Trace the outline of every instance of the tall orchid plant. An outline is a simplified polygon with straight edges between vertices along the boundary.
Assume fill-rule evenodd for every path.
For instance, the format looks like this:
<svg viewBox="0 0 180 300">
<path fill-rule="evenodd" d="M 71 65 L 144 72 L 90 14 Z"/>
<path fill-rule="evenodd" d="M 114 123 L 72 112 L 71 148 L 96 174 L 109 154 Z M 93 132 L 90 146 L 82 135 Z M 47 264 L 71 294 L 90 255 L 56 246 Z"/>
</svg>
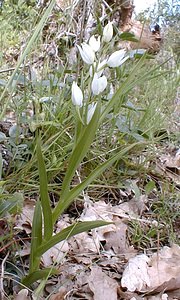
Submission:
<svg viewBox="0 0 180 300">
<path fill-rule="evenodd" d="M 54 209 L 51 208 L 50 203 L 46 170 L 41 148 L 40 138 L 37 139 L 37 154 L 39 175 L 40 187 L 40 199 L 36 202 L 32 228 L 30 263 L 30 267 L 29 274 L 21 281 L 25 285 L 30 286 L 33 282 L 43 278 L 46 278 L 57 271 L 53 268 L 40 270 L 40 264 L 42 255 L 49 249 L 61 241 L 81 232 L 100 226 L 108 225 L 105 221 L 78 222 L 64 229 L 60 232 L 54 235 L 53 232 L 53 226 L 60 216 L 69 206 L 80 193 L 108 167 L 120 158 L 138 143 L 132 144 L 126 147 L 95 168 L 84 180 L 75 187 L 71 187 L 71 182 L 78 167 L 87 153 L 95 137 L 97 129 L 106 116 L 111 110 L 116 102 L 120 99 L 122 95 L 128 91 L 129 85 L 133 88 L 133 83 L 136 76 L 136 69 L 133 70 L 129 76 L 114 94 L 111 82 L 108 89 L 111 91 L 111 97 L 107 96 L 108 101 L 105 107 L 101 108 L 101 96 L 103 92 L 104 94 L 108 84 L 108 79 L 105 73 L 106 69 L 119 67 L 129 58 L 125 50 L 116 51 L 107 57 L 104 57 L 102 61 L 100 55 L 103 51 L 103 47 L 113 39 L 113 27 L 110 21 L 104 28 L 102 37 L 98 37 L 92 36 L 88 43 L 83 42 L 81 46 L 77 46 L 81 57 L 83 61 L 88 67 L 87 73 L 88 83 L 84 84 L 83 91 L 75 80 L 72 84 L 72 88 L 71 92 L 73 105 L 76 107 L 77 117 L 76 136 L 70 157 L 68 167 L 62 183 L 60 198 Z M 142 67 L 143 62 L 139 61 L 137 67 L 138 68 Z M 87 91 L 88 97 L 86 96 Z"/>
</svg>

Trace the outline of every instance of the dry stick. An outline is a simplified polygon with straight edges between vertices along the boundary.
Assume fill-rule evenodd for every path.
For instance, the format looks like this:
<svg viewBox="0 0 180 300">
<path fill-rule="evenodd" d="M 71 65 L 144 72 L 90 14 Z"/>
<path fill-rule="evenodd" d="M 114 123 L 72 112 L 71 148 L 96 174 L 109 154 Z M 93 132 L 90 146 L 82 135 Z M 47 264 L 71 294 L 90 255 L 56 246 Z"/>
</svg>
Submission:
<svg viewBox="0 0 180 300">
<path fill-rule="evenodd" d="M 9 255 L 9 252 L 8 252 L 2 262 L 1 266 L 1 270 L 0 285 L 0 297 L 2 300 L 5 299 L 5 294 L 3 286 L 4 272 L 4 266 L 7 259 Z"/>
</svg>

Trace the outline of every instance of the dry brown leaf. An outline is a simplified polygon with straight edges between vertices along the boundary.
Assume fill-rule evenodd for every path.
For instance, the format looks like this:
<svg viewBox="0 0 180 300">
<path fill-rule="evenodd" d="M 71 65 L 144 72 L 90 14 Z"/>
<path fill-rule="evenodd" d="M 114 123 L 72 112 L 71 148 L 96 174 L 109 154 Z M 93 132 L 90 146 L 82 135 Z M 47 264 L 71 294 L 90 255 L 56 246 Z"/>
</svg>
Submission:
<svg viewBox="0 0 180 300">
<path fill-rule="evenodd" d="M 55 262 L 57 263 L 61 262 L 65 254 L 65 253 L 69 251 L 69 246 L 67 241 L 66 240 L 57 244 L 44 253 L 42 257 L 42 261 L 44 266 L 47 267 L 51 265 Z"/>
<path fill-rule="evenodd" d="M 145 292 L 150 285 L 150 279 L 148 273 L 148 266 L 149 258 L 144 254 L 140 255 L 138 255 L 133 258 L 130 259 L 127 266 L 124 271 L 123 274 L 121 281 L 121 285 L 126 288 L 131 292 L 137 291 L 141 291 L 144 290 Z"/>
<path fill-rule="evenodd" d="M 159 158 L 159 163 L 157 163 L 157 170 L 162 174 L 168 177 L 174 181 L 177 185 L 180 185 L 180 148 L 174 155 L 174 153 L 163 155 Z"/>
<path fill-rule="evenodd" d="M 30 300 L 31 299 L 28 295 L 28 290 L 26 289 L 22 289 L 18 294 L 14 296 L 14 300 Z"/>
<path fill-rule="evenodd" d="M 105 274 L 100 267 L 96 266 L 97 267 L 91 267 L 91 274 L 88 279 L 88 283 L 91 290 L 94 294 L 94 300 L 117 300 L 117 294 L 118 284 L 116 281 Z"/>
<path fill-rule="evenodd" d="M 159 252 L 154 254 L 150 260 L 146 255 L 138 255 L 130 260 L 123 274 L 121 282 L 122 286 L 127 288 L 129 291 L 150 292 L 156 292 L 169 291 L 179 289 L 180 285 L 180 247 L 177 245 L 173 245 L 171 248 L 167 247 L 163 247 Z"/>
<path fill-rule="evenodd" d="M 20 229 L 25 230 L 27 234 L 30 234 L 31 232 L 32 223 L 34 211 L 35 206 L 36 202 L 35 199 L 32 199 L 26 198 L 24 201 L 22 212 L 19 217 L 18 215 L 17 217 L 16 224 L 16 228 Z"/>
<path fill-rule="evenodd" d="M 128 247 L 127 241 L 126 237 L 127 225 L 121 222 L 118 226 L 115 231 L 104 233 L 104 237 L 106 242 L 105 247 L 104 245 L 105 250 L 110 250 L 111 248 L 113 249 L 115 254 L 123 254 L 127 251 Z"/>
<path fill-rule="evenodd" d="M 52 296 L 48 299 L 51 300 L 64 300 L 65 298 L 66 293 L 67 295 L 67 291 L 65 287 L 61 287 L 59 290 L 59 292 L 55 294 L 51 295 Z"/>
<path fill-rule="evenodd" d="M 165 246 L 159 252 L 159 253 L 154 254 L 151 260 L 151 267 L 148 268 L 148 273 L 151 279 L 151 288 L 156 289 L 156 291 L 169 290 L 174 290 L 179 288 L 180 286 L 180 248 L 178 245 L 174 245 L 170 248 Z"/>
</svg>

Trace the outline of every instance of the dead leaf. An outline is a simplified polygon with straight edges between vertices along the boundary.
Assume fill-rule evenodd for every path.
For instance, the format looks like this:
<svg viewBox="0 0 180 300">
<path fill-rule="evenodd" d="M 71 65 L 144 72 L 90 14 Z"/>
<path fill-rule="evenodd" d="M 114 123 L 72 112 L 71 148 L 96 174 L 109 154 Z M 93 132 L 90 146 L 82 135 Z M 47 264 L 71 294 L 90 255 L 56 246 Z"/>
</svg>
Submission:
<svg viewBox="0 0 180 300">
<path fill-rule="evenodd" d="M 127 251 L 128 247 L 127 241 L 126 237 L 127 225 L 121 222 L 117 227 L 116 230 L 110 232 L 104 233 L 104 237 L 106 242 L 105 247 L 104 245 L 105 250 L 110 250 L 111 248 L 113 249 L 115 254 L 123 254 Z"/>
<path fill-rule="evenodd" d="M 124 271 L 123 274 L 121 281 L 121 286 L 127 288 L 130 292 L 146 290 L 148 289 L 146 288 L 150 286 L 150 280 L 148 272 L 148 266 L 149 258 L 144 254 L 140 255 L 138 255 L 133 258 L 130 259 L 127 266 Z"/>
<path fill-rule="evenodd" d="M 89 276 L 88 283 L 91 290 L 94 294 L 94 300 L 117 300 L 117 292 L 118 284 L 116 281 L 105 274 L 100 267 L 96 266 L 97 267 L 91 267 L 91 275 Z"/>
<path fill-rule="evenodd" d="M 65 252 L 66 254 L 69 250 L 68 242 L 66 240 L 56 244 L 55 246 L 51 248 L 43 254 L 42 259 L 42 261 L 45 267 L 47 267 L 51 265 L 55 262 L 58 263 L 62 261 L 64 256 L 65 256 Z"/>
<path fill-rule="evenodd" d="M 66 293 L 67 295 L 67 291 L 65 287 L 61 287 L 59 290 L 59 292 L 55 294 L 51 295 L 52 296 L 48 299 L 51 300 L 64 300 L 65 298 Z"/>
<path fill-rule="evenodd" d="M 145 255 L 138 255 L 130 260 L 123 274 L 121 281 L 122 286 L 127 288 L 129 291 L 133 291 L 146 292 L 146 293 L 150 292 L 157 293 L 165 291 L 167 292 L 173 290 L 179 289 L 180 285 L 180 248 L 178 245 L 174 245 L 170 248 L 165 246 L 157 253 L 153 254 L 152 258 L 150 259 Z"/>
<path fill-rule="evenodd" d="M 22 289 L 18 294 L 13 297 L 15 297 L 14 300 L 30 300 L 30 297 L 28 295 L 28 290 L 26 289 Z"/>
<path fill-rule="evenodd" d="M 21 216 L 17 216 L 16 225 L 15 227 L 19 229 L 25 230 L 27 234 L 30 234 L 31 232 L 32 223 L 34 212 L 35 205 L 36 203 L 35 199 L 32 199 L 26 198 L 24 201 L 22 212 L 20 215 Z"/>
</svg>

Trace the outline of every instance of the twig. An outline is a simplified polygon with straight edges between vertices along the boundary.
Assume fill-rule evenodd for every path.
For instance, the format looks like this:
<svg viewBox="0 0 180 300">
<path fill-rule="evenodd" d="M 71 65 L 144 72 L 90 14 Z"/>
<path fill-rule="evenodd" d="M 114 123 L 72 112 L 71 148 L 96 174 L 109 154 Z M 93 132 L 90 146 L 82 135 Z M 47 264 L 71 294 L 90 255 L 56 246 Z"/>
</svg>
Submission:
<svg viewBox="0 0 180 300">
<path fill-rule="evenodd" d="M 1 268 L 0 285 L 0 299 L 3 299 L 1 300 L 5 299 L 5 294 L 3 286 L 4 272 L 4 266 L 7 259 L 9 255 L 9 252 L 8 252 L 5 257 L 2 261 Z"/>
</svg>

